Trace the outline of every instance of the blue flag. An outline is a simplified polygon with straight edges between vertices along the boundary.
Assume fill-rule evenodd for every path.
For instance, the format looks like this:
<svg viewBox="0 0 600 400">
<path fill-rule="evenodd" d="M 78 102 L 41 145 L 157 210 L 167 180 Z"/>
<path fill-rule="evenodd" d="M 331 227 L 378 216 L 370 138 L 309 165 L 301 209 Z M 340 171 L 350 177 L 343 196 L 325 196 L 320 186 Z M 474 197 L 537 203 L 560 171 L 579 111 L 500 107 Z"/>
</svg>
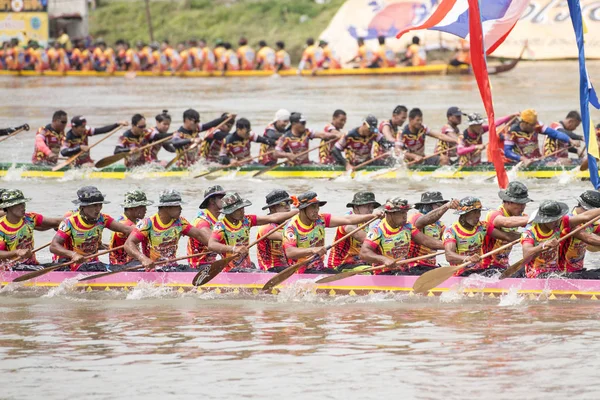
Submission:
<svg viewBox="0 0 600 400">
<path fill-rule="evenodd" d="M 584 24 L 582 16 L 581 6 L 579 0 L 568 0 L 568 5 L 572 22 L 574 28 L 578 50 L 580 77 L 580 104 L 583 130 L 586 144 L 588 151 L 588 168 L 591 181 L 595 189 L 599 189 L 600 183 L 597 161 L 593 154 L 598 155 L 597 143 L 594 130 L 591 122 L 589 110 L 589 105 L 592 104 L 595 108 L 600 109 L 600 104 L 595 91 L 589 79 L 585 62 L 584 35 Z M 594 136 L 590 141 L 590 130 Z M 590 147 L 590 142 L 593 147 Z"/>
</svg>

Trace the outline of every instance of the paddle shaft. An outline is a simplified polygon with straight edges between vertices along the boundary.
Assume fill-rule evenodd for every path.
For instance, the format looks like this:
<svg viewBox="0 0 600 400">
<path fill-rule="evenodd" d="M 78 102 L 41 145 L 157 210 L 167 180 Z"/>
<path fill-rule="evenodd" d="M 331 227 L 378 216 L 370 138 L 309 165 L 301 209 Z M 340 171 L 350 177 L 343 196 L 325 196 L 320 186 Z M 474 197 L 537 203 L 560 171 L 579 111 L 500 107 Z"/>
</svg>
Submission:
<svg viewBox="0 0 600 400">
<path fill-rule="evenodd" d="M 24 126 L 23 128 L 18 129 L 13 132 L 10 134 L 2 138 L 0 138 L 0 142 L 4 141 L 26 130 Z"/>
<path fill-rule="evenodd" d="M 272 166 L 257 172 L 252 176 L 258 176 L 275 169 L 283 164 L 284 164 L 289 161 L 288 160 L 284 160 L 284 161 L 279 162 Z M 320 148 L 320 145 L 303 151 L 296 154 L 295 153 L 296 157 L 305 155 L 315 150 Z M 324 143 L 326 144 L 336 139 L 331 139 L 327 141 Z"/>
<path fill-rule="evenodd" d="M 57 171 L 72 163 L 78 159 L 82 155 L 89 152 L 91 149 L 110 137 L 115 133 L 123 127 L 121 125 L 109 132 L 104 135 L 105 136 L 93 144 L 88 146 L 88 151 L 81 151 L 75 155 L 69 158 L 67 161 L 52 168 L 52 171 Z"/>
<path fill-rule="evenodd" d="M 378 160 L 393 155 L 389 152 L 386 152 L 368 160 L 362 163 L 352 167 L 352 172 L 354 172 L 361 168 L 370 164 Z"/>
<path fill-rule="evenodd" d="M 215 172 L 222 171 L 222 170 L 234 167 L 242 166 L 247 163 L 257 158 L 263 157 L 271 154 L 275 152 L 277 150 L 271 150 L 271 151 L 251 157 L 246 158 L 236 162 L 231 163 L 231 164 L 198 174 L 193 177 L 193 178 L 197 178 L 201 177 L 206 176 Z"/>
<path fill-rule="evenodd" d="M 408 163 L 405 164 L 405 166 L 410 166 L 419 163 L 423 161 L 434 157 L 439 155 L 456 149 L 459 146 L 454 146 L 447 149 L 440 151 L 434 153 L 428 156 L 426 156 L 417 161 L 412 161 Z"/>
</svg>

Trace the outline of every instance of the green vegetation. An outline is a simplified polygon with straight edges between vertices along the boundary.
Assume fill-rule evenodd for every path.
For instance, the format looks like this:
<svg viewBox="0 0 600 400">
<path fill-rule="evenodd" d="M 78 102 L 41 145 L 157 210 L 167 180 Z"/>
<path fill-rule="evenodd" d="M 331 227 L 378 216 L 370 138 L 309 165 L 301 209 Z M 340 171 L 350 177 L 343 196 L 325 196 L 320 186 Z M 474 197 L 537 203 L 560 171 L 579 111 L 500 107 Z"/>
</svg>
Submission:
<svg viewBox="0 0 600 400">
<path fill-rule="evenodd" d="M 241 36 L 247 37 L 251 45 L 255 46 L 259 40 L 265 40 L 272 48 L 277 40 L 283 40 L 286 44 L 286 48 L 294 60 L 298 60 L 307 37 L 318 38 L 345 0 L 324 0 L 322 5 L 312 0 L 189 0 L 186 1 L 150 1 L 150 7 L 155 41 L 168 39 L 172 45 L 184 40 L 205 38 L 212 47 L 216 39 L 231 42 L 234 47 Z M 141 0 L 120 0 L 116 1 L 100 1 L 98 7 L 90 13 L 90 34 L 95 38 L 102 38 L 110 45 L 119 39 L 129 40 L 132 46 L 137 39 L 148 43 L 150 39 L 145 10 L 145 2 Z"/>
</svg>

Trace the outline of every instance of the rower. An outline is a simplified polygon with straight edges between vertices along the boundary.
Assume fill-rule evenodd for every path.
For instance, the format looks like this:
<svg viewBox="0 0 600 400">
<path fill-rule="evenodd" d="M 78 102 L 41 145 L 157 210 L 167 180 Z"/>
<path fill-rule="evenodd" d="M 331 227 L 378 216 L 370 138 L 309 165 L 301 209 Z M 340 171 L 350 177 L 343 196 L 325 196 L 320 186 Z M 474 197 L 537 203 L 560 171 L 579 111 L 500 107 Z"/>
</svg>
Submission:
<svg viewBox="0 0 600 400">
<path fill-rule="evenodd" d="M 282 41 L 277 41 L 276 44 L 276 71 L 278 72 L 284 70 L 289 70 L 291 67 L 291 59 L 289 55 L 285 49 L 285 43 Z"/>
<path fill-rule="evenodd" d="M 280 272 L 289 266 L 288 261 L 283 250 L 283 232 L 284 228 L 281 229 L 269 235 L 267 239 L 263 240 L 257 244 L 257 259 L 259 269 L 275 273 Z M 262 207 L 263 210 L 269 209 L 269 215 L 290 211 L 292 200 L 286 191 L 277 189 L 270 192 L 266 197 L 266 206 Z M 277 223 L 270 223 L 259 227 L 257 235 L 257 239 L 261 238 L 276 227 Z"/>
<path fill-rule="evenodd" d="M 142 152 L 138 149 L 150 143 L 149 139 L 151 132 L 147 127 L 145 117 L 140 114 L 134 114 L 131 121 L 131 128 L 123 133 L 119 138 L 118 144 L 114 150 L 114 154 L 125 152 L 129 153 L 124 162 L 126 168 L 131 168 L 143 165 L 150 162 L 151 158 L 150 157 L 151 152 L 147 150 Z"/>
<path fill-rule="evenodd" d="M 427 165 L 439 165 L 440 160 L 440 156 L 438 155 L 422 160 L 425 156 L 425 140 L 426 136 L 437 138 L 438 140 L 448 142 L 454 144 L 457 140 L 447 135 L 431 132 L 423 123 L 423 112 L 418 108 L 414 108 L 409 112 L 408 119 L 408 123 L 401 132 L 398 142 L 400 147 L 404 152 L 405 161 L 410 161 L 416 164 Z"/>
<path fill-rule="evenodd" d="M 290 112 L 285 109 L 281 109 L 276 112 L 274 120 L 266 127 L 263 136 L 270 138 L 276 141 L 280 139 L 281 136 L 283 136 L 287 129 L 289 124 Z M 275 146 L 270 146 L 266 144 L 262 144 L 259 153 L 259 163 L 263 165 L 274 165 L 277 161 L 277 159 L 273 153 L 265 155 L 265 153 L 270 152 L 275 150 Z"/>
<path fill-rule="evenodd" d="M 238 258 L 230 262 L 224 271 L 237 272 L 243 272 L 249 269 L 257 269 L 248 254 L 248 247 L 251 227 L 270 224 L 274 223 L 279 224 L 295 215 L 296 211 L 283 212 L 265 216 L 254 215 L 245 213 L 245 207 L 251 206 L 251 202 L 243 198 L 237 193 L 227 193 L 222 200 L 222 206 L 221 213 L 224 214 L 224 218 L 216 223 L 214 227 L 208 243 L 208 250 L 220 253 L 223 258 L 231 256 L 235 254 L 239 254 Z"/>
<path fill-rule="evenodd" d="M 340 272 L 347 270 L 358 270 L 370 267 L 367 262 L 363 261 L 360 256 L 360 250 L 369 230 L 369 226 L 365 225 L 362 229 L 337 244 L 332 248 L 328 258 L 327 268 L 336 269 Z M 347 203 L 346 207 L 353 209 L 345 214 L 348 215 L 372 215 L 375 209 L 381 207 L 380 203 L 376 201 L 374 193 L 367 191 L 361 191 L 354 194 L 352 202 Z M 336 230 L 334 241 L 340 239 L 357 228 L 353 223 L 352 225 L 341 225 Z"/>
<path fill-rule="evenodd" d="M 324 40 L 319 40 L 319 46 L 322 50 L 322 59 L 318 67 L 325 69 L 341 69 L 341 65 L 340 60 L 336 55 L 333 49 L 330 47 L 328 42 Z"/>
<path fill-rule="evenodd" d="M 2 195 L 7 189 L 0 188 L 0 201 L 1 199 Z M 0 209 L 0 217 L 2 217 L 6 215 L 6 213 L 2 210 L 4 209 Z"/>
<path fill-rule="evenodd" d="M 188 255 L 201 253 L 209 253 L 202 256 L 191 258 L 188 261 L 191 268 L 199 268 L 212 263 L 217 260 L 218 253 L 214 252 L 208 252 L 208 243 L 213 229 L 221 214 L 222 200 L 226 193 L 221 185 L 216 185 L 210 187 L 204 191 L 204 197 L 199 206 L 199 210 L 195 219 L 192 224 L 196 229 L 200 230 L 201 240 L 190 237 L 188 241 L 187 250 Z"/>
<path fill-rule="evenodd" d="M 240 68 L 240 61 L 236 53 L 232 48 L 232 44 L 226 41 L 223 45 L 224 51 L 221 56 L 219 64 L 219 70 L 223 72 L 230 71 L 238 71 Z"/>
<path fill-rule="evenodd" d="M 543 149 L 544 156 L 548 156 L 553 153 L 561 149 L 564 150 L 552 156 L 556 158 L 556 160 L 558 165 L 570 165 L 574 163 L 579 164 L 579 159 L 569 159 L 569 152 L 579 153 L 577 149 L 573 147 L 569 147 L 565 142 L 547 136 L 544 140 Z M 570 111 L 564 120 L 557 122 L 550 123 L 550 128 L 551 128 L 564 133 L 572 140 L 582 141 L 584 140 L 583 136 L 574 133 L 581 123 L 581 116 L 578 111 Z"/>
<path fill-rule="evenodd" d="M 346 62 L 349 63 L 358 63 L 359 68 L 367 68 L 372 64 L 374 57 L 373 51 L 365 44 L 364 38 L 358 38 L 357 43 L 358 47 L 356 55 L 351 59 Z"/>
<path fill-rule="evenodd" d="M 218 163 L 221 151 L 225 138 L 229 135 L 232 128 L 236 121 L 232 118 L 219 128 L 215 127 L 208 130 L 200 147 L 200 154 L 201 158 L 208 162 Z M 223 113 L 221 117 L 228 117 L 229 113 Z"/>
<path fill-rule="evenodd" d="M 237 165 L 237 162 L 241 161 L 251 156 L 251 142 L 255 142 L 268 145 L 269 146 L 274 146 L 276 142 L 274 139 L 264 136 L 260 136 L 251 130 L 251 125 L 249 120 L 245 118 L 240 118 L 236 123 L 236 131 L 226 136 L 219 155 L 219 162 L 224 165 Z M 255 162 L 251 162 L 248 164 L 256 164 Z"/>
<path fill-rule="evenodd" d="M 237 50 L 237 54 L 241 68 L 241 70 L 254 70 L 256 63 L 256 54 L 254 50 L 248 45 L 248 41 L 245 37 L 241 37 L 238 42 L 239 46 L 240 46 Z"/>
<path fill-rule="evenodd" d="M 485 271 L 486 267 L 481 261 L 482 248 L 487 237 L 494 239 L 498 239 L 506 242 L 510 242 L 513 236 L 499 229 L 494 229 L 493 225 L 485 221 L 480 221 L 481 212 L 488 209 L 483 208 L 480 199 L 470 196 L 460 200 L 457 210 L 454 213 L 459 215 L 459 219 L 444 231 L 443 240 L 446 260 L 452 265 L 456 265 L 468 262 L 473 264 L 465 270 L 461 270 L 456 273 L 457 276 L 467 276 L 473 273 L 482 273 L 488 275 Z"/>
<path fill-rule="evenodd" d="M 568 135 L 551 128 L 538 121 L 538 116 L 536 111 L 532 109 L 528 109 L 521 112 L 520 121 L 514 124 L 504 142 L 504 153 L 509 162 L 517 163 L 522 162 L 524 166 L 528 166 L 537 159 L 543 158 L 539 147 L 538 134 L 545 134 L 552 138 L 563 142 L 569 146 L 578 147 L 578 144 L 571 140 Z M 549 158 L 545 160 L 539 160 L 538 163 L 546 164 L 548 162 L 555 162 L 555 160 Z"/>
<path fill-rule="evenodd" d="M 393 143 L 387 141 L 377 128 L 378 122 L 375 116 L 369 114 L 362 122 L 360 126 L 351 130 L 338 140 L 332 152 L 338 164 L 344 165 L 347 171 L 351 171 L 353 166 L 360 164 L 371 159 L 372 148 L 374 143 L 378 143 L 383 148 L 389 149 L 393 147 Z M 384 165 L 384 162 L 390 162 L 385 160 L 377 160 L 370 165 Z M 345 157 L 341 152 L 345 151 Z"/>
<path fill-rule="evenodd" d="M 215 55 L 213 51 L 207 44 L 205 39 L 200 39 L 198 42 L 198 48 L 199 46 L 201 56 L 200 57 L 201 66 L 200 70 L 204 71 L 211 72 L 215 69 L 216 65 Z"/>
<path fill-rule="evenodd" d="M 321 48 L 315 44 L 314 38 L 308 38 L 306 41 L 306 47 L 302 54 L 301 60 L 298 66 L 297 70 L 297 74 L 301 74 L 304 69 L 309 70 L 316 71 L 318 64 L 322 60 L 323 56 L 323 52 Z"/>
<path fill-rule="evenodd" d="M 64 130 L 68 122 L 67 113 L 61 110 L 57 110 L 53 115 L 51 124 L 39 128 L 36 135 L 34 151 L 32 157 L 32 163 L 36 165 L 48 165 L 53 166 L 57 164 L 61 143 L 64 137 Z"/>
<path fill-rule="evenodd" d="M 30 271 L 40 269 L 36 256 L 31 252 L 34 248 L 34 239 L 33 230 L 44 231 L 53 228 L 57 228 L 61 222 L 61 218 L 50 218 L 34 212 L 26 212 L 26 208 L 25 203 L 31 200 L 25 197 L 21 190 L 3 190 L 0 196 L 0 208 L 6 214 L 0 218 L 0 270 L 10 269 L 21 271 Z"/>
<path fill-rule="evenodd" d="M 62 141 L 61 151 L 61 155 L 65 157 L 71 157 L 81 152 L 84 152 L 74 161 L 74 166 L 93 166 L 94 162 L 91 158 L 89 151 L 88 137 L 96 135 L 105 134 L 114 130 L 121 126 L 127 126 L 129 125 L 127 121 L 122 121 L 109 125 L 98 128 L 90 128 L 87 124 L 87 119 L 83 116 L 79 115 L 71 118 L 71 130 L 68 131 Z"/>
<path fill-rule="evenodd" d="M 297 263 L 315 257 L 313 261 L 300 268 L 296 273 L 337 273 L 336 269 L 326 267 L 323 258 L 327 250 L 325 246 L 325 228 L 331 228 L 346 225 L 354 225 L 367 222 L 376 216 L 380 217 L 381 213 L 371 214 L 336 216 L 326 213 L 321 213 L 320 209 L 328 202 L 319 201 L 315 192 L 310 191 L 292 198 L 295 208 L 299 210 L 298 214 L 289 221 L 285 227 L 283 239 L 283 246 L 285 254 L 291 264 Z"/>
<path fill-rule="evenodd" d="M 460 133 L 459 126 L 461 124 L 463 113 L 459 107 L 453 106 L 447 109 L 447 124 L 442 127 L 441 134 L 453 139 L 458 143 L 458 137 Z M 439 140 L 435 148 L 435 153 L 440 153 L 439 165 L 443 166 L 452 164 L 456 161 L 453 158 L 457 157 L 456 149 L 448 151 L 451 146 L 450 142 Z"/>
<path fill-rule="evenodd" d="M 587 245 L 600 246 L 600 222 L 595 222 L 571 237 L 561 242 L 559 254 L 559 264 L 562 270 L 567 273 L 569 278 L 580 279 L 599 279 L 600 277 L 598 269 L 590 270 L 584 270 L 584 260 L 586 253 Z M 574 207 L 569 215 L 571 217 L 587 211 L 600 208 L 600 192 L 593 190 L 589 190 L 582 193 L 577 199 L 578 205 Z"/>
<path fill-rule="evenodd" d="M 338 140 L 340 136 L 335 132 L 316 132 L 310 129 L 306 128 L 306 119 L 300 112 L 293 112 L 290 116 L 290 128 L 277 142 L 275 156 L 278 158 L 286 158 L 289 165 L 302 165 L 311 164 L 310 158 L 308 153 L 298 156 L 296 155 L 309 149 L 309 141 L 316 138 L 326 140 Z"/>
<path fill-rule="evenodd" d="M 386 140 L 396 145 L 398 153 L 400 150 L 399 134 L 402 128 L 407 119 L 408 113 L 408 109 L 403 105 L 398 105 L 393 110 L 391 119 L 381 121 L 378 129 L 384 136 Z M 382 148 L 376 143 L 374 143 L 373 152 L 373 157 L 377 157 L 386 152 L 386 149 Z"/>
<path fill-rule="evenodd" d="M 596 208 L 574 215 L 568 215 L 569 211 L 568 205 L 561 202 L 546 200 L 540 204 L 539 208 L 521 236 L 521 242 L 525 267 L 525 275 L 529 278 L 545 278 L 552 274 L 560 274 L 566 270 L 559 262 L 559 238 L 567 234 L 574 228 L 600 215 L 600 208 Z"/>
<path fill-rule="evenodd" d="M 416 36 L 413 36 L 411 44 L 407 48 L 407 50 L 401 62 L 402 63 L 407 66 L 422 66 L 426 65 L 426 52 L 420 45 L 420 38 Z"/>
<path fill-rule="evenodd" d="M 150 142 L 161 140 L 172 135 L 173 134 L 168 132 L 172 119 L 167 110 L 161 110 L 163 111 L 155 116 L 156 125 L 152 128 L 148 137 Z M 166 162 L 162 162 L 158 160 L 158 153 L 162 147 L 169 152 L 173 153 L 176 151 L 173 145 L 168 141 L 151 147 L 148 152 L 149 162 L 152 163 L 158 163 L 162 165 L 166 164 Z"/>
<path fill-rule="evenodd" d="M 78 211 L 62 221 L 50 245 L 50 252 L 59 257 L 59 262 L 69 259 L 74 263 L 64 268 L 73 271 L 107 271 L 109 266 L 99 261 L 97 256 L 85 260 L 84 257 L 96 254 L 100 248 L 103 230 L 107 228 L 111 231 L 129 235 L 132 230 L 130 226 L 123 225 L 115 220 L 110 216 L 101 212 L 103 205 L 109 203 L 95 186 L 84 186 L 77 191 L 78 198 L 72 202 L 79 207 Z"/>
<path fill-rule="evenodd" d="M 17 127 L 11 128 L 0 129 L 0 136 L 5 136 L 9 135 L 18 130 L 22 129 L 28 131 L 30 128 L 28 124 L 24 124 L 22 125 Z"/>
<path fill-rule="evenodd" d="M 342 132 L 347 120 L 347 115 L 345 111 L 339 109 L 334 111 L 332 118 L 332 122 L 326 125 L 323 130 L 326 133 L 333 133 L 341 137 L 345 134 Z M 337 164 L 332 152 L 336 142 L 332 140 L 328 142 L 322 139 L 320 143 L 319 152 L 319 163 L 323 165 L 332 165 Z"/>
<path fill-rule="evenodd" d="M 162 191 L 159 196 L 158 211 L 157 213 L 138 222 L 125 243 L 125 250 L 130 256 L 139 261 L 146 271 L 155 270 L 155 263 L 159 261 L 165 261 L 176 257 L 179 241 L 182 235 L 194 238 L 199 241 L 203 239 L 200 230 L 194 227 L 181 215 L 183 201 L 180 192 L 171 189 Z M 187 267 L 176 264 L 160 265 L 158 269 L 164 272 L 171 272 L 186 271 Z"/>
<path fill-rule="evenodd" d="M 397 59 L 396 55 L 392 49 L 386 45 L 386 37 L 382 35 L 377 38 L 379 44 L 377 48 L 374 52 L 374 59 L 369 67 L 374 68 L 389 68 L 396 67 L 397 63 Z"/>
<path fill-rule="evenodd" d="M 138 189 L 127 191 L 124 196 L 124 201 L 121 205 L 124 210 L 122 215 L 118 217 L 116 221 L 133 229 L 137 223 L 145 217 L 147 211 L 147 207 L 155 202 L 148 200 L 144 192 Z M 109 255 L 110 264 L 115 265 L 125 265 L 135 260 L 123 249 L 112 251 Z M 109 246 L 110 250 L 119 247 L 125 244 L 129 235 L 118 232 L 113 232 Z"/>
<path fill-rule="evenodd" d="M 274 50 L 267 45 L 266 41 L 260 40 L 258 44 L 259 49 L 256 55 L 256 69 L 266 71 L 274 71 L 276 62 L 276 54 Z"/>
<path fill-rule="evenodd" d="M 398 197 L 387 200 L 383 207 L 385 217 L 370 229 L 361 248 L 360 257 L 367 262 L 374 264 L 382 264 L 386 267 L 374 273 L 381 274 L 419 275 L 424 272 L 420 268 L 404 267 L 400 270 L 391 271 L 396 265 L 396 259 L 404 259 L 408 258 L 412 242 L 429 248 L 438 250 L 443 248 L 441 241 L 425 235 L 408 222 L 407 213 L 411 207 L 406 200 Z"/>
<path fill-rule="evenodd" d="M 458 200 L 454 199 L 450 200 L 445 200 L 440 192 L 435 191 L 422 193 L 420 202 L 415 203 L 414 207 L 417 211 L 407 220 L 411 225 L 426 236 L 441 242 L 446 226 L 441 220 L 448 210 L 456 210 L 458 207 Z M 415 275 L 419 275 L 433 268 L 439 267 L 436 260 L 433 256 L 432 258 L 424 259 L 411 265 L 410 269 Z M 432 249 L 412 241 L 411 244 L 408 258 L 418 257 L 434 253 Z"/>
<path fill-rule="evenodd" d="M 533 201 L 528 196 L 528 187 L 519 181 L 513 181 L 508 184 L 507 189 L 497 192 L 503 203 L 497 209 L 489 211 L 484 220 L 495 229 L 503 231 L 511 235 L 511 242 L 517 239 L 521 236 L 517 231 L 519 227 L 526 227 L 529 217 L 524 214 L 526 204 Z M 482 265 L 487 269 L 503 270 L 509 267 L 509 259 L 512 248 L 508 248 L 483 260 Z M 484 242 L 483 249 L 483 253 L 489 252 L 502 246 L 502 241 L 487 236 Z"/>
<path fill-rule="evenodd" d="M 227 119 L 230 115 L 222 116 L 205 124 L 200 124 L 200 115 L 195 109 L 189 109 L 183 112 L 183 125 L 173 133 L 172 145 L 176 148 L 178 156 L 177 166 L 181 168 L 186 168 L 194 164 L 198 159 L 199 151 L 196 147 L 191 148 L 193 144 L 201 144 L 202 138 L 198 135 L 202 132 L 217 126 Z"/>
</svg>

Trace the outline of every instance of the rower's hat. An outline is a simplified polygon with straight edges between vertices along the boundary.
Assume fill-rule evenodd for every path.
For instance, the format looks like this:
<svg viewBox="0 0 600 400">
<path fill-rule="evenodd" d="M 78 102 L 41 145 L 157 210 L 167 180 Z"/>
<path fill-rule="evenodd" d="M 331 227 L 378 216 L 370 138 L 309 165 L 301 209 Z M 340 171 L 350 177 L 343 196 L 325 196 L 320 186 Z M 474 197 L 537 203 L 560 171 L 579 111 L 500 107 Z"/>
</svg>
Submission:
<svg viewBox="0 0 600 400">
<path fill-rule="evenodd" d="M 429 192 L 425 192 L 421 194 L 421 201 L 414 204 L 415 208 L 418 208 L 424 205 L 437 204 L 439 203 L 444 204 L 448 203 L 451 200 L 445 200 L 441 192 L 437 191 L 433 191 Z"/>
<path fill-rule="evenodd" d="M 284 190 L 276 189 L 266 195 L 266 206 L 262 207 L 262 210 L 266 210 L 270 207 L 283 203 L 288 203 L 286 204 L 292 203 L 292 199 L 290 197 L 288 192 Z"/>
<path fill-rule="evenodd" d="M 400 197 L 396 197 L 387 200 L 383 207 L 383 211 L 392 213 L 395 212 L 407 211 L 412 208 L 409 204 L 407 200 Z"/>
<path fill-rule="evenodd" d="M 374 204 L 376 209 L 382 205 L 376 201 L 374 193 L 369 191 L 360 191 L 355 193 L 352 202 L 347 203 L 346 207 L 351 207 L 370 204 Z"/>
<path fill-rule="evenodd" d="M 71 126 L 74 127 L 85 126 L 87 122 L 85 117 L 81 115 L 77 115 L 79 116 L 74 116 L 71 121 Z"/>
<path fill-rule="evenodd" d="M 289 111 L 285 109 L 279 109 L 276 113 L 274 119 L 274 121 L 289 121 L 291 115 Z"/>
<path fill-rule="evenodd" d="M 454 214 L 462 215 L 476 210 L 486 211 L 488 209 L 483 207 L 481 201 L 477 198 L 472 196 L 468 196 L 460 200 L 459 205 Z"/>
<path fill-rule="evenodd" d="M 317 204 L 321 207 L 328 203 L 327 202 L 318 200 L 317 195 L 314 191 L 309 191 L 297 196 L 291 196 L 292 201 L 294 206 L 299 210 L 301 210 L 313 204 Z"/>
<path fill-rule="evenodd" d="M 97 204 L 107 204 L 111 202 L 105 200 L 104 195 L 94 186 L 84 186 L 77 191 L 78 198 L 71 202 L 75 204 L 81 206 L 87 206 Z"/>
<path fill-rule="evenodd" d="M 163 207 L 180 206 L 187 203 L 182 200 L 181 192 L 171 189 L 162 191 L 159 195 L 159 202 L 157 207 Z"/>
<path fill-rule="evenodd" d="M 578 204 L 586 210 L 592 210 L 590 209 L 600 208 L 600 192 L 593 190 L 587 190 L 580 195 L 577 199 Z"/>
<path fill-rule="evenodd" d="M 467 115 L 468 120 L 468 124 L 469 126 L 476 125 L 483 125 L 481 124 L 485 123 L 485 119 L 478 113 L 472 113 Z"/>
<path fill-rule="evenodd" d="M 153 201 L 148 200 L 146 195 L 143 191 L 138 189 L 127 191 L 124 196 L 124 202 L 120 204 L 124 209 L 144 206 L 149 206 L 153 204 Z"/>
<path fill-rule="evenodd" d="M 509 183 L 506 189 L 498 192 L 499 197 L 504 201 L 521 204 L 525 204 L 534 201 L 528 197 L 528 189 L 526 185 L 518 181 L 513 181 Z"/>
<path fill-rule="evenodd" d="M 534 125 L 538 122 L 538 116 L 537 112 L 533 109 L 527 109 L 523 111 L 522 111 L 520 115 L 520 119 L 524 122 Z"/>
<path fill-rule="evenodd" d="M 239 209 L 252 205 L 250 201 L 242 198 L 239 194 L 234 192 L 235 193 L 228 193 L 223 197 L 222 202 L 223 206 L 221 210 L 221 214 L 227 215 L 232 213 Z"/>
<path fill-rule="evenodd" d="M 215 185 L 208 188 L 204 191 L 204 197 L 199 207 L 201 209 L 205 209 L 208 205 L 208 201 L 211 197 L 216 196 L 224 196 L 226 193 L 223 187 L 219 185 Z"/>
<path fill-rule="evenodd" d="M 453 106 L 451 107 L 449 107 L 447 111 L 447 117 L 454 116 L 462 116 L 463 114 L 463 113 L 459 107 Z"/>
<path fill-rule="evenodd" d="M 306 121 L 305 117 L 301 113 L 297 112 L 292 112 L 289 118 L 290 123 L 305 123 Z"/>
<path fill-rule="evenodd" d="M 538 223 L 538 224 L 554 222 L 560 219 L 568 213 L 569 209 L 568 205 L 566 203 L 549 200 L 545 200 L 547 201 L 542 202 L 539 208 L 532 217 L 529 222 L 532 223 Z"/>
<path fill-rule="evenodd" d="M 378 122 L 377 118 L 374 115 L 370 114 L 363 120 L 363 123 L 368 125 L 370 132 L 376 133 L 380 132 L 378 130 Z"/>
<path fill-rule="evenodd" d="M 0 197 L 0 209 L 4 209 L 23 203 L 25 203 L 31 200 L 30 198 L 26 198 L 21 190 L 13 189 L 4 189 Z"/>
</svg>

